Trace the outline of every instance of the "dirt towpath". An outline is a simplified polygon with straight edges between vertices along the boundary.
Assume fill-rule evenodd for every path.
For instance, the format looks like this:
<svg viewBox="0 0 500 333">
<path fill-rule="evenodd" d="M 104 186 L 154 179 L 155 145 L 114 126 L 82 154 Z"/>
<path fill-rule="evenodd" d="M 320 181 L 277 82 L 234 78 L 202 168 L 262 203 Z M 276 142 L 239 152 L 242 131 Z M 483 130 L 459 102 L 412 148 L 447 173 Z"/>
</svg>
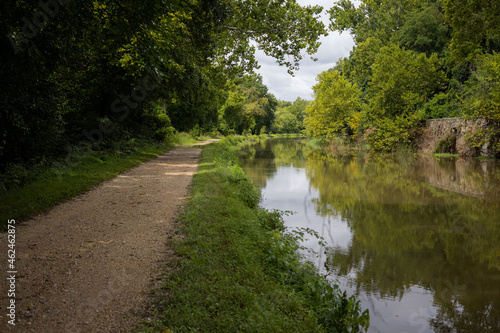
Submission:
<svg viewBox="0 0 500 333">
<path fill-rule="evenodd" d="M 172 254 L 166 243 L 168 238 L 176 237 L 175 219 L 188 193 L 188 187 L 197 168 L 201 149 L 192 147 L 176 147 L 170 151 L 103 184 L 89 192 L 58 206 L 48 213 L 27 221 L 16 227 L 16 235 L 15 326 L 8 324 L 9 288 L 7 260 L 7 233 L 0 234 L 0 251 L 2 281 L 0 285 L 1 315 L 0 332 L 48 332 L 130 332 L 144 317 L 146 308 L 151 299 L 147 293 L 165 268 L 165 263 Z"/>
</svg>

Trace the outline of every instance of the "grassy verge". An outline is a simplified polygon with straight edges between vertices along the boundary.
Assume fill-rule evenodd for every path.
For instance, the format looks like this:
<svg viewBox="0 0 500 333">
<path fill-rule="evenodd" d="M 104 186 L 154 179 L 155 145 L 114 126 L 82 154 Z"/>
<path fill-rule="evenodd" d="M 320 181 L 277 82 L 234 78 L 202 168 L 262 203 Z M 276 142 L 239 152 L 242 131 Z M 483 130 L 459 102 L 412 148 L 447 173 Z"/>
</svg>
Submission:
<svg viewBox="0 0 500 333">
<path fill-rule="evenodd" d="M 195 177 L 190 200 L 180 219 L 184 236 L 182 240 L 172 242 L 178 256 L 175 272 L 164 278 L 163 288 L 156 291 L 161 300 L 155 308 L 154 319 L 145 323 L 138 331 L 145 332 L 357 332 L 368 326 L 368 312 L 362 313 L 356 300 L 348 297 L 318 274 L 313 266 L 302 261 L 298 253 L 300 234 L 287 233 L 280 212 L 269 212 L 258 207 L 260 192 L 247 177 L 237 162 L 238 143 L 245 139 L 226 138 L 220 142 L 204 148 L 199 171 Z"/>
<path fill-rule="evenodd" d="M 112 152 L 76 152 L 58 163 L 54 163 L 53 167 L 44 169 L 22 186 L 0 193 L 0 219 L 1 229 L 5 228 L 8 219 L 22 220 L 48 210 L 56 205 L 81 193 L 89 190 L 104 181 L 112 178 L 123 172 L 157 156 L 171 148 L 171 144 L 142 143 L 131 145 L 126 149 Z"/>
</svg>

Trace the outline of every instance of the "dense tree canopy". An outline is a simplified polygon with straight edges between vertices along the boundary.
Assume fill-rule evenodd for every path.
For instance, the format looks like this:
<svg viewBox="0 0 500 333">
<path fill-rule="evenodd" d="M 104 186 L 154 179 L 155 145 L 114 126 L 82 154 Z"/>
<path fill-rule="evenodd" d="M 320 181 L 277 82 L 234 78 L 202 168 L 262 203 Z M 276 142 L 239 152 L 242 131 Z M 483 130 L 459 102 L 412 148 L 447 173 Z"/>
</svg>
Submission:
<svg viewBox="0 0 500 333">
<path fill-rule="evenodd" d="M 429 58 L 423 53 L 417 54 L 394 45 L 380 49 L 372 66 L 373 75 L 369 87 L 370 113 L 373 117 L 378 118 L 388 117 L 392 118 L 399 115 L 407 115 L 415 112 L 419 106 L 423 105 L 435 92 L 442 88 L 446 80 L 445 74 L 440 69 L 439 61 L 435 53 Z"/>
<path fill-rule="evenodd" d="M 259 66 L 253 54 L 257 48 L 274 57 L 292 73 L 298 68 L 298 62 L 306 54 L 313 55 L 319 45 L 318 38 L 327 32 L 317 17 L 323 8 L 316 6 L 301 6 L 294 0 L 254 0 L 250 1 L 194 0 L 149 0 L 139 3 L 132 1 L 78 1 L 46 0 L 38 3 L 8 0 L 0 3 L 0 85 L 2 89 L 0 95 L 0 172 L 10 163 L 38 162 L 62 155 L 71 147 L 88 145 L 98 149 L 140 136 L 161 138 L 160 133 L 168 133 L 163 127 L 173 126 L 178 130 L 188 130 L 197 125 L 207 130 L 218 129 L 220 109 L 231 95 L 226 91 L 228 79 L 234 82 Z M 246 93 L 244 119 L 256 123 L 239 127 L 233 130 L 271 128 L 275 101 L 257 88 L 254 93 L 244 84 L 238 89 Z"/>
<path fill-rule="evenodd" d="M 262 77 L 259 75 L 248 75 L 229 82 L 227 86 L 228 96 L 225 102 L 218 112 L 219 127 L 223 134 L 240 133 L 244 131 L 258 134 L 265 131 L 271 127 L 275 117 L 275 111 L 278 103 L 275 97 L 269 93 L 267 88 L 262 82 Z"/>
<path fill-rule="evenodd" d="M 8 0 L 0 3 L 0 84 L 2 88 L 0 95 L 0 172 L 10 163 L 38 163 L 62 156 L 75 147 L 89 146 L 93 149 L 112 147 L 115 142 L 141 137 L 164 139 L 164 134 L 196 128 L 229 133 L 272 131 L 294 132 L 303 130 L 303 112 L 279 104 L 259 79 L 250 74 L 258 65 L 253 52 L 258 49 L 273 57 L 291 73 L 297 70 L 299 61 L 318 50 L 320 36 L 327 33 L 319 18 L 321 6 L 301 6 L 294 0 L 200 0 L 148 0 L 139 4 L 131 1 L 78 1 L 47 0 L 36 3 Z M 330 109 L 328 123 L 309 121 L 310 126 L 325 127 L 320 131 L 309 129 L 315 135 L 352 135 L 352 128 L 377 130 L 398 119 L 405 123 L 410 115 L 416 121 L 429 118 L 462 115 L 471 118 L 483 117 L 494 124 L 488 140 L 495 140 L 500 134 L 498 103 L 495 93 L 498 82 L 498 60 L 496 54 L 500 51 L 499 8 L 494 1 L 401 0 L 379 1 L 362 0 L 359 6 L 348 0 L 339 0 L 328 11 L 331 17 L 330 29 L 351 32 L 356 43 L 349 57 L 338 60 L 333 86 L 325 74 L 319 75 L 315 101 L 308 107 L 311 112 Z M 330 107 L 326 104 L 341 100 L 349 85 L 356 87 L 355 98 Z M 410 142 L 413 135 L 404 130 L 390 142 Z"/>
<path fill-rule="evenodd" d="M 500 52 L 500 32 L 499 28 L 500 20 L 500 9 L 498 2 L 490 0 L 475 0 L 469 1 L 443 0 L 446 18 L 453 30 L 453 35 L 451 40 L 450 47 L 455 57 L 460 60 L 466 60 L 474 62 L 476 56 L 485 53 Z"/>
<path fill-rule="evenodd" d="M 315 99 L 306 109 L 307 116 L 306 121 L 308 131 L 312 136 L 319 137 L 325 136 L 330 137 L 341 132 L 347 126 L 347 122 L 353 117 L 355 113 L 360 111 L 361 103 L 359 96 L 360 92 L 356 85 L 351 83 L 342 75 L 337 71 L 327 71 L 322 73 L 318 77 L 318 82 L 313 88 L 315 95 Z"/>
<path fill-rule="evenodd" d="M 461 116 L 470 119 L 485 118 L 491 128 L 487 132 L 475 134 L 474 145 L 480 145 L 489 142 L 500 155 L 500 113 L 496 94 L 500 70 L 497 53 L 500 49 L 500 38 L 498 26 L 500 14 L 500 8 L 495 1 L 401 0 L 380 1 L 362 0 L 358 6 L 349 0 L 339 0 L 328 10 L 331 20 L 330 28 L 339 32 L 350 31 L 356 43 L 349 56 L 338 61 L 335 68 L 343 78 L 361 89 L 359 96 L 363 113 L 360 128 L 368 129 L 368 143 L 376 150 L 391 150 L 403 144 L 410 144 L 416 135 L 419 121 L 435 117 L 448 117 Z M 349 128 L 344 118 L 350 111 L 350 106 L 341 106 L 341 110 L 327 123 L 321 125 L 325 128 L 320 132 L 313 130 L 317 126 L 310 122 L 308 129 L 312 135 L 329 137 L 347 132 L 338 127 L 344 124 L 344 130 Z M 341 99 L 345 91 L 338 87 L 329 87 L 329 100 Z M 318 80 L 326 85 L 331 80 L 323 73 L 318 76 Z M 317 95 L 311 105 L 321 104 L 321 95 Z M 360 132 L 358 137 L 367 137 Z"/>
</svg>

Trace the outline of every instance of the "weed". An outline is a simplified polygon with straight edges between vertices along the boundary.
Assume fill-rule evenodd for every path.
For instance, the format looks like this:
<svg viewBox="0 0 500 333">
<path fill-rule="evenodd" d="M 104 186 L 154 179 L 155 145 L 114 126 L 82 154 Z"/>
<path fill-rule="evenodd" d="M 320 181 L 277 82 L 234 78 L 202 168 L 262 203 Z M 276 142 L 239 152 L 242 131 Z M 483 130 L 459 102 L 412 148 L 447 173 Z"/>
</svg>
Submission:
<svg viewBox="0 0 500 333">
<path fill-rule="evenodd" d="M 449 133 L 447 136 L 437 141 L 436 145 L 433 152 L 436 153 L 444 153 L 455 154 L 456 152 L 456 135 L 453 133 Z"/>
</svg>

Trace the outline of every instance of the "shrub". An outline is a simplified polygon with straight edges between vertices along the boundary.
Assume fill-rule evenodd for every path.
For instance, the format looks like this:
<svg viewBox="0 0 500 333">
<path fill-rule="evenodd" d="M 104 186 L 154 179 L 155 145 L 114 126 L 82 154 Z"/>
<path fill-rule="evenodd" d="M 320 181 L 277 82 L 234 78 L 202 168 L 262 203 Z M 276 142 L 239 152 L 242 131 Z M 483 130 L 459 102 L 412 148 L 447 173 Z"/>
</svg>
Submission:
<svg viewBox="0 0 500 333">
<path fill-rule="evenodd" d="M 437 141 L 436 145 L 433 151 L 433 153 L 446 153 L 455 154 L 456 152 L 456 137 L 453 133 L 449 133 L 446 137 L 442 139 Z"/>
<path fill-rule="evenodd" d="M 451 118 L 460 116 L 460 107 L 457 99 L 453 97 L 452 93 L 438 93 L 424 105 L 421 110 L 422 113 L 421 120 L 428 119 Z"/>
<path fill-rule="evenodd" d="M 194 138 L 197 138 L 202 135 L 203 129 L 197 124 L 189 131 L 190 135 Z"/>
<path fill-rule="evenodd" d="M 171 126 L 167 127 L 164 127 L 159 129 L 155 131 L 153 135 L 153 139 L 158 142 L 163 142 L 170 141 L 174 138 L 175 134 L 175 129 Z"/>
<path fill-rule="evenodd" d="M 464 100 L 464 113 L 467 119 L 472 119 L 483 118 L 493 122 L 500 123 L 500 54 L 497 53 L 481 56 L 477 68 L 473 73 L 466 85 Z"/>
<path fill-rule="evenodd" d="M 242 135 L 245 136 L 250 136 L 252 135 L 252 131 L 249 129 L 245 129 L 244 131 L 243 129 Z"/>
<path fill-rule="evenodd" d="M 368 134 L 367 141 L 371 148 L 377 151 L 391 151 L 403 145 L 410 145 L 418 133 L 419 118 L 417 114 L 407 116 L 399 116 L 394 119 L 384 118 L 376 121 L 375 124 L 376 127 L 372 134 Z"/>
</svg>

